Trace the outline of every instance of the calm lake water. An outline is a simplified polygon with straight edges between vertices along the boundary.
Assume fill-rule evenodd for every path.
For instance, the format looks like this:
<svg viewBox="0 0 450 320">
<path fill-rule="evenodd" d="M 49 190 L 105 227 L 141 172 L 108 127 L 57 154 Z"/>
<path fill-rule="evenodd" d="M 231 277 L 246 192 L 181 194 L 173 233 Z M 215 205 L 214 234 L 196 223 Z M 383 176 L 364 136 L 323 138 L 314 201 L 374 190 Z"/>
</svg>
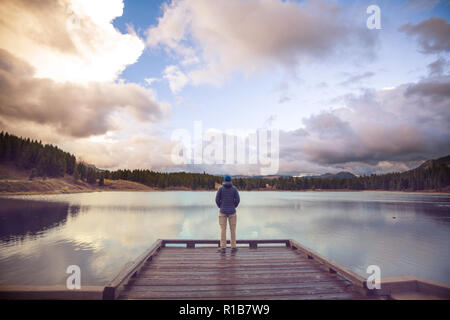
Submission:
<svg viewBox="0 0 450 320">
<path fill-rule="evenodd" d="M 159 238 L 219 238 L 218 211 L 214 202 L 215 192 L 166 191 L 162 192 L 111 192 L 57 195 L 0 197 L 0 284 L 35 285 L 65 285 L 67 265 L 80 265 L 82 285 L 103 285 L 113 278 L 127 262 L 134 259 Z M 382 277 L 412 275 L 443 282 L 450 283 L 450 195 L 365 192 L 241 192 L 241 204 L 238 209 L 237 239 L 292 238 L 365 277 L 367 265 L 380 265 Z"/>
</svg>

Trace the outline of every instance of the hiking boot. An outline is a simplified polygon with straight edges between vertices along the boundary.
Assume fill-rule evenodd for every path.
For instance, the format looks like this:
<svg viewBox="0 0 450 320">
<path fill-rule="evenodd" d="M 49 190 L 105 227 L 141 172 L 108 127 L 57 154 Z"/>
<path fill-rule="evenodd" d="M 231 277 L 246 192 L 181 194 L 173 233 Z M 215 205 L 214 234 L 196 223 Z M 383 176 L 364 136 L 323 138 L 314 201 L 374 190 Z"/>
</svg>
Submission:
<svg viewBox="0 0 450 320">
<path fill-rule="evenodd" d="M 233 247 L 231 250 L 232 254 L 233 253 L 238 251 L 238 248 L 237 247 Z"/>
</svg>

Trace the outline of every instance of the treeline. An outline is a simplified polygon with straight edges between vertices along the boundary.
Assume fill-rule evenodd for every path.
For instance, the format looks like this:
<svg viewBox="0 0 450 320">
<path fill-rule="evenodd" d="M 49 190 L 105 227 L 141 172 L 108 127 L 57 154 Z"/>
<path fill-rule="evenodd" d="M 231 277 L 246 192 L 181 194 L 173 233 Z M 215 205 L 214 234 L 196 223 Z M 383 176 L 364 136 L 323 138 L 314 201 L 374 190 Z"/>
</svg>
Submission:
<svg viewBox="0 0 450 320">
<path fill-rule="evenodd" d="M 30 177 L 40 176 L 43 177 L 59 177 L 65 174 L 73 175 L 76 164 L 76 159 L 74 155 L 63 151 L 55 146 L 48 144 L 43 145 L 41 141 L 20 138 L 14 135 L 2 132 L 0 134 L 0 161 L 10 161 L 15 163 L 19 168 L 28 169 L 32 169 Z"/>
<path fill-rule="evenodd" d="M 215 190 L 215 183 L 221 183 L 224 178 L 204 173 L 203 174 L 195 173 L 178 172 L 174 173 L 164 173 L 147 170 L 117 170 L 115 171 L 103 171 L 104 177 L 113 180 L 128 180 L 140 183 L 151 187 L 160 188 L 186 188 L 195 190 L 200 189 L 206 189 Z"/>
<path fill-rule="evenodd" d="M 223 177 L 208 174 L 179 172 L 175 173 L 165 173 L 148 170 L 119 170 L 111 171 L 98 169 L 80 162 L 76 162 L 75 156 L 49 144 L 44 145 L 39 141 L 21 138 L 1 131 L 0 136 L 0 161 L 12 161 L 20 168 L 31 169 L 30 178 L 37 177 L 61 177 L 65 174 L 72 175 L 75 181 L 81 180 L 92 184 L 97 183 L 102 187 L 105 179 L 116 180 L 127 180 L 137 182 L 154 188 L 185 188 L 195 190 L 201 189 L 214 190 L 217 183 L 222 183 Z M 378 175 L 363 176 L 351 178 L 312 178 L 282 177 L 274 179 L 256 178 L 234 178 L 233 183 L 239 190 L 255 190 L 262 189 L 285 190 L 329 190 L 333 189 L 362 190 L 381 190 L 404 191 L 429 190 L 440 190 L 450 185 L 450 156 L 441 159 L 428 161 L 427 165 L 423 165 L 416 169 L 400 173 L 393 173 Z"/>
<path fill-rule="evenodd" d="M 367 176 L 363 176 L 352 178 L 335 179 L 312 178 L 280 178 L 269 181 L 268 183 L 272 188 L 280 190 L 314 190 L 318 189 L 323 190 L 337 189 L 350 190 L 377 190 L 400 191 L 435 190 L 439 191 L 450 185 L 450 167 L 446 164 L 439 164 L 433 161 L 433 165 L 428 168 L 419 168 L 401 173 L 393 173 L 378 175 L 374 174 Z"/>
<path fill-rule="evenodd" d="M 432 161 L 430 166 L 423 168 L 419 168 L 401 173 L 392 173 L 379 175 L 373 174 L 369 176 L 363 176 L 351 178 L 337 178 L 327 179 L 323 178 L 289 177 L 282 177 L 274 179 L 254 178 L 233 178 L 233 184 L 240 190 L 257 190 L 262 189 L 285 190 L 361 190 L 415 191 L 418 190 L 441 190 L 450 185 L 450 176 L 449 157 L 448 161 Z M 106 172 L 104 176 L 113 179 L 119 179 L 135 181 L 152 187 L 163 188 L 180 187 L 184 187 L 195 190 L 198 189 L 206 189 L 215 190 L 215 183 L 221 183 L 224 178 L 207 174 L 182 173 L 162 173 L 145 170 L 118 170 L 111 172 Z"/>
<path fill-rule="evenodd" d="M 273 186 L 278 189 L 289 190 L 324 189 L 373 190 L 404 191 L 429 190 L 441 190 L 450 185 L 450 155 L 436 160 L 430 160 L 419 167 L 415 169 L 400 173 L 391 173 L 379 175 L 374 174 L 370 175 L 351 178 L 331 179 L 309 178 L 281 178 L 274 181 Z"/>
</svg>

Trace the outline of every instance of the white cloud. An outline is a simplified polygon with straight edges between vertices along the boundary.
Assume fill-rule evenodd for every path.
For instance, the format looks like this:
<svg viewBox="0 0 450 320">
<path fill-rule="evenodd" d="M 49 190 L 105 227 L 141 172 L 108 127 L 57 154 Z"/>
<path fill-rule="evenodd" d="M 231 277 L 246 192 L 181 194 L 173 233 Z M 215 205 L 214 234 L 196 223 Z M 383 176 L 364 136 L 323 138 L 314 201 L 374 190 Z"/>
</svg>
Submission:
<svg viewBox="0 0 450 320">
<path fill-rule="evenodd" d="M 156 78 L 145 78 L 144 80 L 148 86 L 150 86 L 154 83 L 160 81 L 160 79 Z"/>
<path fill-rule="evenodd" d="M 71 82 L 84 83 L 90 81 L 114 81 L 126 66 L 135 63 L 145 48 L 144 42 L 134 33 L 122 34 L 112 25 L 112 19 L 122 15 L 123 9 L 123 0 L 49 0 L 34 2 L 23 0 L 5 0 L 0 3 L 0 48 L 5 49 L 15 56 L 27 61 L 35 70 L 35 77 L 48 78 L 60 82 Z"/>
<path fill-rule="evenodd" d="M 171 65 L 166 67 L 163 73 L 163 78 L 167 80 L 169 82 L 169 86 L 172 92 L 176 94 L 177 93 L 189 82 L 189 78 L 180 70 L 178 66 L 174 65 Z"/>
<path fill-rule="evenodd" d="M 197 62 L 187 68 L 183 62 L 179 65 L 186 67 L 183 71 L 192 84 L 209 83 L 219 83 L 235 70 L 247 75 L 280 66 L 289 70 L 305 63 L 317 61 L 349 46 L 360 48 L 364 51 L 373 44 L 374 35 L 345 16 L 343 10 L 333 3 L 317 0 L 309 0 L 302 4 L 292 1 L 270 0 L 250 0 L 246 1 L 234 0 L 177 0 L 163 6 L 163 16 L 158 19 L 158 24 L 147 31 L 147 45 L 153 48 L 162 47 L 168 52 L 177 56 L 181 56 L 184 61 Z"/>
<path fill-rule="evenodd" d="M 147 130 L 142 130 L 141 133 L 136 133 L 128 134 L 124 137 L 120 137 L 124 133 L 114 133 L 108 136 L 102 136 L 101 139 L 92 140 L 87 138 L 74 140 L 69 142 L 62 142 L 62 146 L 71 150 L 81 159 L 89 163 L 95 164 L 98 167 L 104 169 L 135 169 L 166 170 L 172 166 L 171 161 L 171 153 L 174 143 L 161 137 L 157 133 Z"/>
</svg>

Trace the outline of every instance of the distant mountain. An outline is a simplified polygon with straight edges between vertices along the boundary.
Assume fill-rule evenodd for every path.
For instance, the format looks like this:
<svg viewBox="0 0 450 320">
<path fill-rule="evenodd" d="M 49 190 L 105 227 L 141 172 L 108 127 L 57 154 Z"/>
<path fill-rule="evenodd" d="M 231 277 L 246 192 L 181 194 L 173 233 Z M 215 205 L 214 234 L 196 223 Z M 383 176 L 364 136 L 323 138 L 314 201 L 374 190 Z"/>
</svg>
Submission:
<svg viewBox="0 0 450 320">
<path fill-rule="evenodd" d="M 277 179 L 282 177 L 284 178 L 288 178 L 292 176 L 290 175 L 258 175 L 254 176 L 250 175 L 233 175 L 232 178 L 235 179 L 241 178 L 242 179 L 252 178 L 265 179 Z M 224 175 L 218 175 L 221 176 L 226 176 Z"/>
<path fill-rule="evenodd" d="M 321 175 L 311 176 L 306 176 L 306 178 L 312 178 L 331 179 L 341 179 L 352 178 L 356 178 L 356 176 L 350 172 L 342 171 L 335 174 L 330 173 L 326 173 Z"/>
<path fill-rule="evenodd" d="M 446 165 L 448 168 L 450 165 L 450 155 L 446 156 L 441 158 L 429 160 L 426 161 L 421 165 L 415 169 L 412 170 L 421 170 L 430 169 L 437 166 L 442 165 Z"/>
</svg>

